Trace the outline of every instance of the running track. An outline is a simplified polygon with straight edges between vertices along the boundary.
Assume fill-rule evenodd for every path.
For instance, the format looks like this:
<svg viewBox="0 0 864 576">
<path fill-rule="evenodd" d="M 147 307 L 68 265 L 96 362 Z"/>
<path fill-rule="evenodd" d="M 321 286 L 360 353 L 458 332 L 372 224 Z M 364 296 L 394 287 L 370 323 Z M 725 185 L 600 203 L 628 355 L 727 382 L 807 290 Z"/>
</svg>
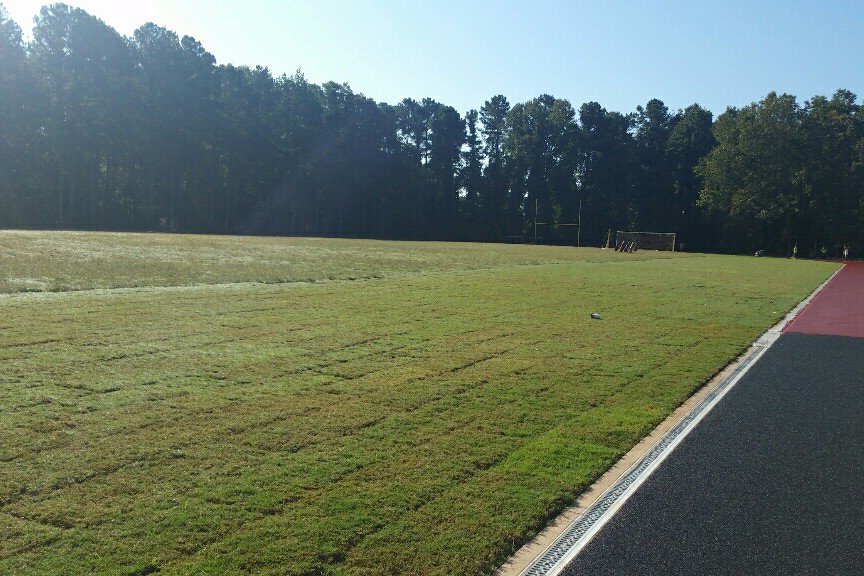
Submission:
<svg viewBox="0 0 864 576">
<path fill-rule="evenodd" d="M 562 572 L 567 575 L 835 575 L 864 576 L 864 264 L 848 264 L 785 329 L 778 339 L 666 459 Z"/>
</svg>

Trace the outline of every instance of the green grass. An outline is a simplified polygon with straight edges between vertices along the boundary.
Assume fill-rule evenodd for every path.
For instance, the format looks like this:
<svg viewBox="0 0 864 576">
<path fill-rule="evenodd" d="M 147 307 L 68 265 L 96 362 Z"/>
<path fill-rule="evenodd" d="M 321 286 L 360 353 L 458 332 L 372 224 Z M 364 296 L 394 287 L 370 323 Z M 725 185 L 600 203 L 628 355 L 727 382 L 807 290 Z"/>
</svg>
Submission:
<svg viewBox="0 0 864 576">
<path fill-rule="evenodd" d="M 148 235 L 0 232 L 0 390 L 0 574 L 489 574 L 663 418 L 836 269 L 834 264 L 789 260 L 521 246 Z"/>
</svg>

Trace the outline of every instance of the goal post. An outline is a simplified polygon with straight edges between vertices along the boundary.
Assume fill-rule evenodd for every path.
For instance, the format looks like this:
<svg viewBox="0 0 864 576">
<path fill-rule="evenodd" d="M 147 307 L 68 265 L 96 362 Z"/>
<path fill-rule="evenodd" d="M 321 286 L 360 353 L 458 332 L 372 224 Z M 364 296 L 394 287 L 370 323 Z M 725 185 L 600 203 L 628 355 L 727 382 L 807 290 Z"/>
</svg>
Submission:
<svg viewBox="0 0 864 576">
<path fill-rule="evenodd" d="M 676 233 L 663 233 L 651 232 L 629 231 L 616 231 L 616 239 L 615 243 L 616 249 L 622 246 L 634 246 L 638 249 L 646 250 L 669 251 L 675 251 L 675 241 Z"/>
</svg>

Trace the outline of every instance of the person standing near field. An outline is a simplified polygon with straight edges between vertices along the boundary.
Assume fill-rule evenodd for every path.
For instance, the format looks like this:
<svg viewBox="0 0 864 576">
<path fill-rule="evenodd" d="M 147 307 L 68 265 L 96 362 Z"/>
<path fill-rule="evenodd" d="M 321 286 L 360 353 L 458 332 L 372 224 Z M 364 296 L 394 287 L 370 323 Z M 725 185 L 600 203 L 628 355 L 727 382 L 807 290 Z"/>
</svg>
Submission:
<svg viewBox="0 0 864 576">
<path fill-rule="evenodd" d="M 848 245 L 845 245 L 844 243 L 843 250 L 843 259 L 845 262 L 848 258 L 848 251 L 849 253 Z"/>
</svg>

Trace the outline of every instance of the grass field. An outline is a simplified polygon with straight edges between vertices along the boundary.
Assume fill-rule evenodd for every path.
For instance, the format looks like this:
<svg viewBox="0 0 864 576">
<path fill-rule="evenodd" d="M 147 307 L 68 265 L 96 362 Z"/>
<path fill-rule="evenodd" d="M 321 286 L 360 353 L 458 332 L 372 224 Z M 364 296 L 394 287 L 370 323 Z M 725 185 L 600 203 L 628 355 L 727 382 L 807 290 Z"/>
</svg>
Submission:
<svg viewBox="0 0 864 576">
<path fill-rule="evenodd" d="M 489 574 L 665 416 L 831 274 L 837 265 L 806 261 L 550 247 L 297 239 L 29 232 L 0 232 L 0 492 L 0 574 L 271 574 L 276 575 Z"/>
</svg>

